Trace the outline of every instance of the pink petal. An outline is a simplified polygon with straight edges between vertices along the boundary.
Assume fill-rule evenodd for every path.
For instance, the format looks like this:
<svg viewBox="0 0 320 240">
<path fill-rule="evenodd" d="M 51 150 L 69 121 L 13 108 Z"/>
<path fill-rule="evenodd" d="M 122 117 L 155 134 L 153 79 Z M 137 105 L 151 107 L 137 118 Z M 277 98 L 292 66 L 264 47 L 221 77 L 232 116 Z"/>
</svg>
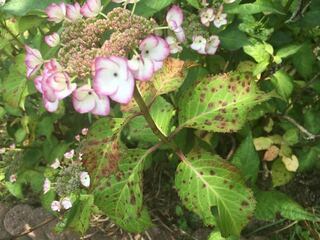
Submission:
<svg viewBox="0 0 320 240">
<path fill-rule="evenodd" d="M 87 89 L 87 87 L 86 85 L 82 87 L 77 89 L 73 94 L 73 98 L 72 99 L 73 105 L 76 111 L 80 113 L 87 113 L 91 111 L 95 108 L 96 104 L 95 100 L 95 96 L 93 94 L 93 90 L 91 89 Z M 85 97 L 83 96 L 86 95 Z M 80 98 L 81 100 L 78 99 Z"/>
<path fill-rule="evenodd" d="M 178 27 L 180 28 L 176 28 L 175 31 L 174 30 L 176 36 L 179 41 L 180 42 L 184 42 L 186 40 L 185 33 L 182 27 Z"/>
<path fill-rule="evenodd" d="M 152 78 L 154 71 L 154 66 L 153 61 L 147 58 L 143 58 L 140 56 L 139 55 L 137 59 L 130 60 L 133 61 L 137 61 L 138 67 L 137 69 L 134 69 L 136 66 L 131 67 L 132 72 L 135 79 L 143 81 L 148 81 Z M 129 62 L 129 69 L 130 67 L 130 61 Z M 136 65 L 136 63 L 133 64 Z"/>
<path fill-rule="evenodd" d="M 154 71 L 156 72 L 160 70 L 163 66 L 164 62 L 162 61 L 153 61 Z"/>
<path fill-rule="evenodd" d="M 177 5 L 173 5 L 170 9 L 167 14 L 166 19 L 169 25 L 170 25 L 170 22 L 175 22 L 177 26 L 181 26 L 181 25 L 183 21 L 183 13 L 182 9 L 178 6 Z"/>
<path fill-rule="evenodd" d="M 170 48 L 167 42 L 163 39 L 157 36 L 151 35 L 147 37 L 141 42 L 141 43 L 139 47 L 141 51 L 141 56 L 142 54 L 143 58 L 148 58 L 152 60 L 158 61 L 162 61 L 169 56 L 170 52 Z"/>
<path fill-rule="evenodd" d="M 57 100 L 53 102 L 52 102 L 48 100 L 43 96 L 43 100 L 44 104 L 45 107 L 48 112 L 54 112 L 58 109 L 59 103 L 59 101 Z"/>
<path fill-rule="evenodd" d="M 83 16 L 90 18 L 95 17 L 99 14 L 102 9 L 101 2 L 100 0 L 87 0 L 87 1 L 82 7 L 80 11 Z"/>
<path fill-rule="evenodd" d="M 96 115 L 107 116 L 110 112 L 110 103 L 109 98 L 105 96 L 100 96 L 102 97 L 97 96 L 95 102 L 96 103 L 95 107 L 91 112 Z"/>
<path fill-rule="evenodd" d="M 39 76 L 37 76 L 34 80 L 35 86 L 37 90 L 41 93 L 43 93 L 42 88 L 42 82 L 43 76 L 41 75 Z"/>
<path fill-rule="evenodd" d="M 71 23 L 72 22 L 76 21 L 82 18 L 81 11 L 80 13 L 81 8 L 79 3 L 76 2 L 74 5 L 68 4 L 66 6 L 66 15 L 67 21 L 68 19 Z"/>
<path fill-rule="evenodd" d="M 51 21 L 58 23 L 64 20 L 64 19 L 66 15 L 66 7 L 65 3 L 56 4 L 54 3 L 52 4 L 50 4 L 45 10 L 48 16 L 48 20 Z"/>
<path fill-rule="evenodd" d="M 124 104 L 128 104 L 132 98 L 134 89 L 135 82 L 132 74 L 129 70 L 128 73 L 128 78 L 124 81 L 121 82 L 121 87 L 115 94 L 111 95 L 110 96 L 111 99 L 119 103 Z"/>
<path fill-rule="evenodd" d="M 53 34 L 45 36 L 45 41 L 47 45 L 51 47 L 55 47 L 59 45 L 60 41 L 60 37 L 59 36 L 55 31 Z"/>
<path fill-rule="evenodd" d="M 96 58 L 95 63 L 95 74 L 93 86 L 95 91 L 100 95 L 111 95 L 115 93 L 118 89 L 121 82 L 125 81 L 128 77 L 128 67 L 127 60 L 122 57 L 111 56 L 106 58 L 104 57 L 100 57 Z"/>
</svg>

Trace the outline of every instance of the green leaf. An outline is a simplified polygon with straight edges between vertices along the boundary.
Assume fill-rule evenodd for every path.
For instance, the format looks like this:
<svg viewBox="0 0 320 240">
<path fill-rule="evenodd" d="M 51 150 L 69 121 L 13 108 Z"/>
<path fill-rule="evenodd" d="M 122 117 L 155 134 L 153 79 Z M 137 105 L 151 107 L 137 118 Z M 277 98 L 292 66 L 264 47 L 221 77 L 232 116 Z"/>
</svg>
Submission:
<svg viewBox="0 0 320 240">
<path fill-rule="evenodd" d="M 272 165 L 272 181 L 273 187 L 281 186 L 286 184 L 291 181 L 294 176 L 294 173 L 288 171 L 285 166 L 280 159 L 277 159 Z"/>
<path fill-rule="evenodd" d="M 240 169 L 243 176 L 244 176 L 245 180 L 251 179 L 251 180 L 253 184 L 256 180 L 258 174 L 260 163 L 260 159 L 258 154 L 255 149 L 251 132 L 247 135 L 247 136 L 241 143 L 231 160 L 232 164 L 233 164 Z"/>
<path fill-rule="evenodd" d="M 235 25 L 229 27 L 218 35 L 221 41 L 221 46 L 226 49 L 232 51 L 237 50 L 244 46 L 244 45 L 248 44 L 248 39 L 246 35 L 246 34 L 239 30 L 237 26 Z"/>
<path fill-rule="evenodd" d="M 302 207 L 297 203 L 283 193 L 276 191 L 256 191 L 255 195 L 257 202 L 256 210 L 255 213 L 255 217 L 259 220 L 267 221 L 271 221 L 275 219 L 278 213 L 280 213 L 282 217 L 295 221 L 304 220 L 308 220 L 313 221 L 317 219 L 313 214 L 308 212 Z"/>
<path fill-rule="evenodd" d="M 252 3 L 247 3 L 238 5 L 233 8 L 229 8 L 227 12 L 227 13 L 238 14 L 243 14 L 241 15 L 249 14 L 249 15 L 258 13 L 265 12 L 280 14 L 285 15 L 285 14 L 279 6 L 280 5 L 273 3 L 276 1 L 266 0 L 256 0 L 256 2 Z"/>
<path fill-rule="evenodd" d="M 266 46 L 272 46 L 270 45 L 265 43 L 261 43 L 257 42 L 256 43 L 252 43 L 244 46 L 243 49 L 245 53 L 254 58 L 256 62 L 260 63 L 261 62 L 269 62 L 270 58 L 270 53 L 266 50 Z"/>
<path fill-rule="evenodd" d="M 117 166 L 117 170 L 112 174 L 101 179 L 100 183 L 95 194 L 95 204 L 120 227 L 130 232 L 141 232 L 152 226 L 151 220 L 146 208 L 143 207 L 142 176 L 144 165 L 148 152 L 144 150 L 136 149 L 129 149 L 121 151 L 121 159 Z"/>
<path fill-rule="evenodd" d="M 154 89 L 155 87 L 156 95 L 162 95 L 177 90 L 182 84 L 185 79 L 186 75 L 186 66 L 185 62 L 178 59 L 172 58 L 168 58 L 165 62 L 163 67 L 159 72 L 155 74 L 151 82 L 149 83 L 153 84 Z"/>
<path fill-rule="evenodd" d="M 213 232 L 209 235 L 209 236 L 208 240 L 227 240 L 223 237 L 222 237 L 220 232 L 216 231 L 215 231 Z"/>
<path fill-rule="evenodd" d="M 201 7 L 201 6 L 198 0 L 187 0 L 188 3 L 192 6 L 198 9 L 202 8 Z"/>
<path fill-rule="evenodd" d="M 276 57 L 285 58 L 294 54 L 298 52 L 302 46 L 303 45 L 299 45 L 293 44 L 295 45 L 290 45 L 282 48 L 276 53 Z"/>
<path fill-rule="evenodd" d="M 68 227 L 69 227 L 82 234 L 83 234 L 89 229 L 90 225 L 90 218 L 91 214 L 94 204 L 94 196 L 92 195 L 86 195 L 82 194 L 79 199 L 75 202 L 73 207 L 72 208 L 69 212 L 70 213 L 69 217 L 67 214 L 68 222 Z"/>
<path fill-rule="evenodd" d="M 167 136 L 171 131 L 173 124 L 172 120 L 175 114 L 175 108 L 162 97 L 158 97 L 152 105 L 150 109 L 150 113 L 154 121 L 158 128 L 163 134 Z M 129 130 L 128 137 L 130 140 L 137 141 L 140 143 L 147 142 L 151 143 L 155 143 L 159 142 L 158 137 L 154 134 L 143 116 L 139 116 L 130 121 L 128 125 Z"/>
<path fill-rule="evenodd" d="M 83 142 L 79 152 L 83 152 L 84 165 L 90 174 L 92 182 L 92 186 L 95 190 L 95 204 L 118 225 L 127 231 L 132 232 L 139 232 L 143 231 L 152 225 L 149 214 L 143 206 L 142 179 L 142 172 L 144 168 L 144 163 L 148 154 L 146 150 L 134 149 L 130 150 L 121 144 L 120 139 L 120 133 L 127 119 L 108 119 L 104 118 L 96 122 L 89 130 L 87 140 Z"/>
<path fill-rule="evenodd" d="M 293 81 L 292 77 L 282 70 L 278 70 L 271 78 L 271 81 L 274 86 L 275 87 L 278 94 L 285 99 L 288 100 L 294 88 Z"/>
<path fill-rule="evenodd" d="M 315 62 L 315 57 L 313 53 L 313 48 L 311 44 L 305 43 L 300 49 L 293 57 L 293 63 L 296 69 L 301 76 L 305 78 L 311 77 L 313 72 L 313 66 Z"/>
<path fill-rule="evenodd" d="M 6 182 L 5 185 L 9 192 L 15 197 L 19 199 L 23 199 L 24 197 L 22 188 L 22 184 L 17 182 L 16 183 Z"/>
<path fill-rule="evenodd" d="M 39 11 L 44 10 L 49 4 L 54 3 L 59 3 L 62 1 L 60 0 L 22 0 L 24 1 L 18 0 L 11 0 L 3 6 L 0 10 L 1 11 L 8 14 L 19 16 L 23 16 L 30 12 Z M 71 2 L 65 0 L 62 2 Z"/>
<path fill-rule="evenodd" d="M 145 17 L 149 17 L 153 15 L 161 10 L 166 7 L 170 5 L 173 1 L 174 0 L 159 0 L 155 1 L 145 0 L 140 0 L 137 4 L 135 14 L 140 15 Z"/>
<path fill-rule="evenodd" d="M 216 224 L 224 237 L 230 235 L 240 236 L 241 229 L 247 224 L 253 213 L 255 206 L 255 202 L 251 190 L 245 186 L 244 182 L 236 168 L 223 160 L 219 156 L 206 153 L 196 152 L 189 155 L 184 161 L 179 164 L 176 174 L 175 185 L 178 191 L 179 196 L 186 207 L 199 215 L 206 225 L 211 225 Z"/>
<path fill-rule="evenodd" d="M 15 108 L 22 107 L 23 110 L 24 108 L 24 100 L 28 93 L 26 74 L 26 68 L 24 62 L 24 58 L 26 57 L 22 54 L 16 57 L 15 62 L 15 63 L 11 65 L 9 69 L 9 73 L 8 77 L 3 80 L 3 84 L 2 91 L 3 100 L 11 107 Z"/>
<path fill-rule="evenodd" d="M 298 143 L 299 143 L 299 130 L 296 128 L 291 128 L 287 130 L 283 136 L 284 141 L 290 146 L 294 145 Z"/>
<path fill-rule="evenodd" d="M 222 75 L 210 76 L 200 80 L 191 88 L 184 92 L 183 96 L 179 99 L 179 123 L 183 126 L 202 130 L 220 132 L 225 132 L 236 131 L 242 128 L 246 121 L 246 117 L 249 110 L 259 103 L 269 98 L 269 94 L 263 94 L 258 91 L 257 87 L 250 74 L 244 73 L 231 72 Z"/>
<path fill-rule="evenodd" d="M 39 25 L 45 21 L 45 19 L 34 15 L 28 15 L 30 16 L 25 16 L 20 18 L 19 20 L 18 27 L 20 33 L 22 33 L 32 28 L 38 27 Z"/>
</svg>

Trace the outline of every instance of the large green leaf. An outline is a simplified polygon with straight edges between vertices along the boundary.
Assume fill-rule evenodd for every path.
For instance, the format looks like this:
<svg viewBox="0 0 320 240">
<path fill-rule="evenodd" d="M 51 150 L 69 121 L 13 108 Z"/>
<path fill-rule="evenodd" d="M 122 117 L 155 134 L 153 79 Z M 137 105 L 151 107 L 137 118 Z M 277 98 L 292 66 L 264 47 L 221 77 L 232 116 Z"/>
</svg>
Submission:
<svg viewBox="0 0 320 240">
<path fill-rule="evenodd" d="M 254 107 L 257 104 L 269 98 L 269 94 L 263 94 L 258 91 L 257 87 L 250 74 L 244 73 L 231 72 L 226 74 L 207 77 L 196 82 L 193 88 L 188 89 L 180 99 L 179 104 L 179 121 L 180 125 L 197 129 L 218 132 L 226 132 L 237 131 L 244 125 L 248 111 Z"/>
<path fill-rule="evenodd" d="M 210 225 L 217 224 L 223 236 L 234 235 L 239 236 L 242 228 L 248 223 L 253 213 L 255 206 L 255 202 L 251 190 L 245 186 L 244 182 L 238 170 L 233 166 L 227 162 L 223 161 L 219 156 L 201 152 L 190 154 L 187 159 L 180 163 L 177 170 L 175 184 L 179 195 L 184 205 L 190 210 L 198 214 L 203 220 L 206 225 Z"/>
<path fill-rule="evenodd" d="M 94 196 L 92 195 L 80 195 L 79 199 L 75 202 L 73 207 L 70 212 L 68 222 L 68 227 L 69 227 L 82 234 L 83 234 L 89 229 L 90 223 L 90 217 L 93 209 L 94 203 Z M 66 216 L 68 217 L 68 213 Z"/>
<path fill-rule="evenodd" d="M 248 38 L 246 35 L 246 34 L 239 30 L 237 25 L 234 25 L 229 27 L 218 35 L 221 41 L 221 46 L 226 49 L 232 51 L 237 50 L 244 46 L 244 45 L 248 44 Z"/>
<path fill-rule="evenodd" d="M 15 63 L 10 66 L 9 73 L 8 77 L 4 79 L 2 92 L 3 100 L 11 107 L 16 108 L 20 107 L 24 108 L 24 102 L 25 98 L 28 94 L 28 88 L 27 84 L 28 84 L 26 77 L 26 68 L 24 62 L 24 55 L 18 55 L 15 60 Z"/>
<path fill-rule="evenodd" d="M 145 150 L 135 149 L 130 150 L 126 150 L 122 152 L 122 157 L 117 167 L 117 171 L 107 177 L 102 179 L 99 186 L 97 186 L 95 193 L 95 204 L 117 224 L 124 229 L 130 232 L 142 232 L 152 225 L 150 217 L 147 211 L 143 206 L 142 174 L 144 166 L 144 163 L 148 154 Z"/>
<path fill-rule="evenodd" d="M 314 214 L 308 212 L 302 207 L 283 193 L 276 191 L 256 191 L 255 195 L 257 202 L 256 210 L 255 213 L 255 217 L 260 220 L 269 221 L 274 220 L 279 212 L 282 217 L 292 220 L 309 220 L 313 221 L 317 219 Z"/>
<path fill-rule="evenodd" d="M 293 62 L 294 66 L 300 75 L 305 78 L 308 78 L 312 76 L 314 68 L 314 65 L 316 61 L 315 55 L 313 53 L 313 48 L 311 44 L 307 43 L 305 43 L 299 50 L 296 54 L 293 55 Z"/>
<path fill-rule="evenodd" d="M 173 1 L 174 0 L 159 0 L 155 1 L 145 0 L 140 0 L 137 5 L 135 13 L 142 16 L 149 17 L 153 15 L 161 10 L 166 7 L 170 5 Z"/>
<path fill-rule="evenodd" d="M 253 143 L 253 140 L 251 132 L 247 135 L 247 136 L 241 143 L 231 160 L 232 163 L 241 170 L 242 174 L 245 178 L 247 181 L 247 179 L 251 179 L 253 183 L 254 183 L 257 177 L 259 169 L 260 163 L 260 159 L 258 154 Z"/>
<path fill-rule="evenodd" d="M 237 5 L 236 5 L 232 8 L 228 8 L 227 13 L 238 14 L 254 14 L 264 12 L 280 14 L 285 14 L 281 8 L 281 5 L 276 1 L 278 0 L 257 0 L 253 3 L 248 3 Z"/>
<path fill-rule="evenodd" d="M 92 185 L 94 188 L 95 200 L 95 204 L 118 225 L 129 232 L 141 232 L 152 225 L 148 212 L 143 206 L 142 179 L 142 172 L 144 167 L 144 163 L 148 153 L 144 150 L 135 149 L 131 150 L 126 148 L 120 141 L 120 135 L 122 128 L 126 123 L 126 119 L 110 119 L 106 118 L 98 121 L 90 128 L 87 141 L 83 142 L 80 151 L 83 153 L 84 165 L 89 172 L 92 179 Z"/>
<path fill-rule="evenodd" d="M 294 88 L 293 81 L 292 77 L 284 71 L 283 70 L 279 70 L 271 77 L 271 81 L 275 88 L 278 94 L 283 98 L 287 100 L 290 96 Z"/>
<path fill-rule="evenodd" d="M 49 4 L 54 3 L 67 2 L 71 2 L 66 0 L 60 1 L 62 0 L 26 0 L 20 1 L 22 0 L 11 0 L 9 1 L 3 6 L 5 7 L 0 8 L 0 11 L 2 11 L 6 13 L 19 16 L 23 16 L 30 12 L 38 11 L 40 10 L 44 10 Z"/>
</svg>

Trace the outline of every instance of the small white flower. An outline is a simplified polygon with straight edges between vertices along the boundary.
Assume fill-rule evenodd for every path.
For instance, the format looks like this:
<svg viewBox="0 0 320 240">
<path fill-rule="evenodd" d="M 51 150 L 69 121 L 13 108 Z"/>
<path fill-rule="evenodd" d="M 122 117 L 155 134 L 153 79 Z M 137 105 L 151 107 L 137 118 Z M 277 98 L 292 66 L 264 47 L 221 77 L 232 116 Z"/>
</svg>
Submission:
<svg viewBox="0 0 320 240">
<path fill-rule="evenodd" d="M 215 14 L 214 9 L 210 8 L 205 8 L 200 11 L 200 15 L 201 23 L 207 27 L 209 27 L 210 23 L 215 20 Z"/>
<path fill-rule="evenodd" d="M 90 185 L 90 177 L 88 173 L 89 172 L 81 172 L 80 175 L 80 180 L 81 184 L 85 187 L 89 187 Z"/>
<path fill-rule="evenodd" d="M 80 137 L 81 138 L 79 134 L 75 136 L 75 139 L 78 141 L 80 141 Z"/>
<path fill-rule="evenodd" d="M 53 201 L 51 204 L 51 210 L 56 212 L 60 212 L 61 208 L 61 205 L 59 201 Z"/>
<path fill-rule="evenodd" d="M 4 154 L 6 152 L 6 148 L 0 148 L 0 154 Z"/>
<path fill-rule="evenodd" d="M 13 183 L 17 181 L 17 176 L 15 174 L 11 174 L 13 175 L 10 175 L 9 180 L 12 184 Z"/>
<path fill-rule="evenodd" d="M 81 162 L 82 161 L 83 153 L 79 153 L 78 158 Z"/>
<path fill-rule="evenodd" d="M 71 198 L 66 197 L 62 199 L 61 202 L 62 207 L 67 210 L 68 208 L 69 210 L 72 206 L 72 203 L 70 199 Z"/>
<path fill-rule="evenodd" d="M 0 0 L 0 6 L 3 6 L 6 2 L 6 0 Z"/>
<path fill-rule="evenodd" d="M 201 3 L 202 6 L 205 7 L 209 6 L 209 4 L 207 0 L 202 0 Z"/>
<path fill-rule="evenodd" d="M 169 45 L 170 49 L 170 53 L 173 54 L 177 53 L 182 51 L 183 49 L 179 44 L 179 43 L 176 38 L 172 36 L 168 36 L 167 38 L 166 36 L 166 40 Z"/>
<path fill-rule="evenodd" d="M 219 46 L 220 42 L 220 40 L 218 36 L 214 35 L 213 35 L 207 40 L 206 49 L 207 50 L 205 50 L 208 55 L 214 55 L 216 52 Z"/>
<path fill-rule="evenodd" d="M 207 40 L 204 37 L 200 36 L 194 36 L 193 38 L 193 42 L 190 46 L 191 48 L 201 54 L 206 54 L 206 50 L 205 52 Z"/>
<path fill-rule="evenodd" d="M 223 13 L 219 14 L 217 14 L 214 19 L 214 25 L 218 28 L 220 28 L 222 25 L 226 25 L 227 23 L 227 14 Z"/>
<path fill-rule="evenodd" d="M 86 136 L 88 133 L 88 128 L 84 128 L 81 130 L 81 134 L 84 136 Z"/>
<path fill-rule="evenodd" d="M 8 147 L 12 150 L 13 150 L 17 147 L 16 146 L 14 143 L 12 144 Z"/>
<path fill-rule="evenodd" d="M 60 167 L 60 162 L 58 158 L 56 158 L 54 162 L 50 165 L 51 168 L 56 169 Z"/>
<path fill-rule="evenodd" d="M 74 155 L 75 152 L 73 148 L 71 151 L 65 153 L 64 156 L 66 159 L 72 159 Z"/>
<path fill-rule="evenodd" d="M 47 178 L 46 178 L 43 185 L 43 190 L 44 194 L 45 194 L 50 191 L 51 185 L 51 183 L 49 179 Z"/>
</svg>

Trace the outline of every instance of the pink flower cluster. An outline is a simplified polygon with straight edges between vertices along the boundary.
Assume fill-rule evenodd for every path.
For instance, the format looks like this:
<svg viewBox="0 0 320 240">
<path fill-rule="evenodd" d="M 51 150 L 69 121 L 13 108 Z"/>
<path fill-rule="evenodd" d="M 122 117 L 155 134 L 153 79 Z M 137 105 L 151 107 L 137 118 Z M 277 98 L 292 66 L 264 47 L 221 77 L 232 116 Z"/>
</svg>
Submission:
<svg viewBox="0 0 320 240">
<path fill-rule="evenodd" d="M 148 81 L 152 79 L 153 74 L 161 69 L 166 58 L 172 53 L 178 52 L 181 48 L 174 40 L 168 41 L 156 35 L 151 34 L 141 41 L 138 47 L 139 51 L 133 50 L 135 55 L 130 59 L 120 55 L 100 56 L 96 57 L 92 63 L 92 68 L 93 82 L 83 85 L 78 86 L 72 81 L 76 78 L 70 78 L 65 69 L 54 59 L 44 61 L 39 51 L 26 46 L 26 58 L 27 74 L 28 78 L 34 77 L 37 71 L 43 66 L 41 74 L 34 78 L 36 89 L 41 93 L 45 108 L 50 112 L 56 111 L 59 105 L 59 101 L 71 95 L 74 108 L 79 113 L 89 113 L 105 116 L 109 114 L 110 110 L 110 99 L 121 104 L 128 104 L 133 96 L 135 80 L 144 81 Z M 100 0 L 88 0 L 81 8 L 77 2 L 73 5 L 61 3 L 59 4 L 51 4 L 46 10 L 49 20 L 58 23 L 64 20 L 71 21 L 75 21 L 83 17 L 95 17 L 101 12 L 102 8 Z M 166 19 L 169 27 L 175 34 L 179 42 L 185 41 L 185 36 L 184 31 L 181 26 L 183 21 L 183 15 L 182 10 L 175 5 L 168 11 Z M 53 47 L 59 45 L 59 35 L 54 33 L 44 38 L 46 42 Z"/>
</svg>

